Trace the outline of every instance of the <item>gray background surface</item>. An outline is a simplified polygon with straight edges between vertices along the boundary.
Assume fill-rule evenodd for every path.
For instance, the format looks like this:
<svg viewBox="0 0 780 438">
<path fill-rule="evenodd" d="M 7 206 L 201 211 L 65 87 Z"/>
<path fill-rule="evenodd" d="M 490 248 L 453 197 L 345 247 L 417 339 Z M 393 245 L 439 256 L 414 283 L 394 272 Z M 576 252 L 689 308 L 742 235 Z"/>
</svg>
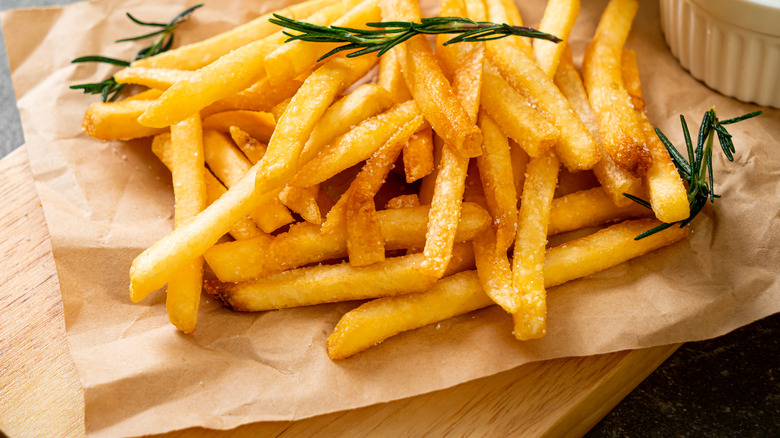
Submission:
<svg viewBox="0 0 780 438">
<path fill-rule="evenodd" d="M 656 436 L 735 437 L 765 437 L 780 436 L 780 313 L 714 340 L 686 344 L 640 385 L 597 425 L 588 433 L 588 437 Z M 22 145 L 24 140 L 9 73 L 4 40 L 0 52 L 0 159 Z M 0 0 L 0 10 L 22 7 L 61 5 L 76 2 L 72 0 Z"/>
</svg>

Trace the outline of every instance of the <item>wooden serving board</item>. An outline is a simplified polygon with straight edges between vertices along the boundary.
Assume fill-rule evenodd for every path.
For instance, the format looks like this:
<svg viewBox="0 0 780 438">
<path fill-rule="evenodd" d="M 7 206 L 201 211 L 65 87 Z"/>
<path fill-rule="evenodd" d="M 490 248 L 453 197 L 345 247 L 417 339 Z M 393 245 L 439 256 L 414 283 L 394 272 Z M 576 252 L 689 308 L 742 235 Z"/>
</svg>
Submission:
<svg viewBox="0 0 780 438">
<path fill-rule="evenodd" d="M 291 422 L 254 423 L 228 431 L 193 429 L 163 435 L 171 437 L 346 436 L 467 436 L 581 436 L 594 425 L 639 383 L 676 350 L 679 344 L 579 358 L 561 359 L 529 364 L 506 372 L 462 384 L 452 388 L 393 402 Z M 9 436 L 81 436 L 85 435 L 83 394 L 67 341 L 59 288 L 44 215 L 32 180 L 26 151 L 23 146 L 0 161 L 0 337 L 0 430 Z"/>
</svg>

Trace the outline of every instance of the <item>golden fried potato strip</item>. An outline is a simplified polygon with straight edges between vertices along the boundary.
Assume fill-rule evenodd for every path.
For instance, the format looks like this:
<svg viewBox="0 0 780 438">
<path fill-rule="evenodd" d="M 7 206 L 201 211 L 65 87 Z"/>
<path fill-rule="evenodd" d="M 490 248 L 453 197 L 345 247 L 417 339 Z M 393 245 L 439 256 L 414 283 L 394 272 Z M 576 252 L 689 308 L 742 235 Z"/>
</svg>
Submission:
<svg viewBox="0 0 780 438">
<path fill-rule="evenodd" d="M 621 69 L 621 53 L 630 30 L 631 24 L 638 8 L 638 2 L 634 0 L 611 0 L 603 13 L 594 37 L 585 52 L 582 68 L 584 83 L 598 122 L 600 135 L 604 149 L 616 163 L 636 176 L 641 177 L 651 165 L 652 159 L 643 134 L 631 105 L 631 100 L 623 85 Z"/>
<path fill-rule="evenodd" d="M 515 322 L 514 334 L 517 339 L 524 340 L 542 337 L 546 332 L 546 296 L 544 270 L 545 251 L 550 213 L 560 162 L 553 153 L 546 156 L 531 158 L 527 167 L 519 215 L 518 230 L 513 257 L 513 285 L 517 290 L 518 310 L 512 315 Z"/>
<path fill-rule="evenodd" d="M 174 220 L 177 227 L 188 222 L 205 208 L 207 203 L 207 193 L 205 179 L 205 169 L 202 136 L 202 126 L 200 116 L 197 114 L 171 127 L 172 178 L 175 201 Z M 190 261 L 174 273 L 168 283 L 166 305 L 170 322 L 184 333 L 192 333 L 196 328 L 201 291 L 203 270 L 203 257 L 198 257 Z"/>
</svg>

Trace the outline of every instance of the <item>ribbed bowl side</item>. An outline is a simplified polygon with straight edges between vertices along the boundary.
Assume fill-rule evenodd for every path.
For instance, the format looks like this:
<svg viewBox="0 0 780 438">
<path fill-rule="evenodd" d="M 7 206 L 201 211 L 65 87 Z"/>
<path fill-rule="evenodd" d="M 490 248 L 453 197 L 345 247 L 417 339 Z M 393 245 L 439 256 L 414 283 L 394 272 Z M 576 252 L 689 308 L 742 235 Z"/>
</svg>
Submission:
<svg viewBox="0 0 780 438">
<path fill-rule="evenodd" d="M 726 22 L 712 15 L 689 0 L 660 0 L 661 22 L 666 41 L 672 53 L 693 76 L 719 92 L 743 101 L 780 108 L 780 38 L 759 33 Z"/>
</svg>

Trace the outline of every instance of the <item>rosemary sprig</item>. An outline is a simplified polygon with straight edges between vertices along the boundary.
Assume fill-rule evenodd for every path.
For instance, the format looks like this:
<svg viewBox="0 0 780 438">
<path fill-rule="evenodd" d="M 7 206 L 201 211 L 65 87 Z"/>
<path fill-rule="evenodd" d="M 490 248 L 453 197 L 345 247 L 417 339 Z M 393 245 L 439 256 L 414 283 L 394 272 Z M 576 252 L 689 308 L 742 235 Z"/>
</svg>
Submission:
<svg viewBox="0 0 780 438">
<path fill-rule="evenodd" d="M 688 199 L 690 207 L 690 215 L 686 220 L 670 223 L 665 223 L 644 232 L 637 236 L 634 240 L 639 240 L 677 224 L 681 227 L 687 226 L 704 207 L 708 199 L 712 202 L 721 196 L 714 193 L 713 167 L 712 154 L 715 136 L 717 136 L 722 150 L 728 160 L 732 162 L 735 150 L 732 138 L 724 126 L 760 115 L 763 111 L 757 111 L 722 121 L 718 120 L 713 106 L 704 115 L 698 135 L 696 147 L 694 148 L 685 118 L 681 115 L 680 117 L 688 155 L 687 161 L 659 129 L 655 128 L 656 133 L 668 151 L 680 175 L 688 184 Z M 623 195 L 645 207 L 651 209 L 650 203 L 634 196 L 624 193 Z"/>
<path fill-rule="evenodd" d="M 345 43 L 317 59 L 319 61 L 342 51 L 355 50 L 346 57 L 354 57 L 376 52 L 377 56 L 381 56 L 393 47 L 419 34 L 457 34 L 444 45 L 462 42 L 470 42 L 494 40 L 513 35 L 547 40 L 557 43 L 563 41 L 553 35 L 538 31 L 532 28 L 487 22 L 478 22 L 462 17 L 444 17 L 422 18 L 421 23 L 409 22 L 378 22 L 365 24 L 372 29 L 358 29 L 336 26 L 321 26 L 291 19 L 274 13 L 274 18 L 269 19 L 271 23 L 302 33 L 296 34 L 284 32 L 289 38 L 285 42 L 300 40 L 314 42 Z"/>
<path fill-rule="evenodd" d="M 161 28 L 159 30 L 138 36 L 116 40 L 115 43 L 139 40 L 156 37 L 150 45 L 138 51 L 134 60 L 147 58 L 169 50 L 173 45 L 175 29 L 182 23 L 197 9 L 204 5 L 198 4 L 183 11 L 167 23 L 148 22 L 140 20 L 129 13 L 126 13 L 127 17 L 135 23 L 144 26 Z M 118 84 L 113 76 L 99 82 L 74 85 L 70 86 L 71 89 L 81 89 L 86 94 L 100 94 L 103 102 L 110 102 L 116 100 L 126 84 Z M 130 65 L 131 61 L 101 56 L 85 56 L 74 59 L 72 63 L 96 62 L 125 67 Z"/>
</svg>

